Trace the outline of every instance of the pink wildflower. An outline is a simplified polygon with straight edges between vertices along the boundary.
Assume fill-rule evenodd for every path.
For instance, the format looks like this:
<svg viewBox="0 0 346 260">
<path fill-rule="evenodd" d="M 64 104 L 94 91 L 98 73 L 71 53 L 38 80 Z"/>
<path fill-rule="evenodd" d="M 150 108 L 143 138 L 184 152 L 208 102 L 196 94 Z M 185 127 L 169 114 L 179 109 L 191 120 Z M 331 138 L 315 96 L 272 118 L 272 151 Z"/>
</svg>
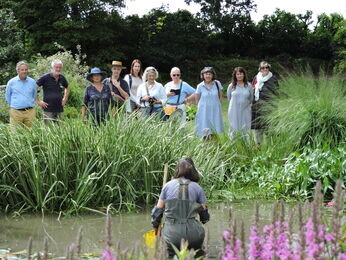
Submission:
<svg viewBox="0 0 346 260">
<path fill-rule="evenodd" d="M 107 260 L 116 260 L 116 258 L 114 254 L 114 253 L 111 252 L 110 248 L 108 248 L 104 251 L 103 252 L 101 256 L 102 259 Z"/>
<path fill-rule="evenodd" d="M 252 260 L 257 259 L 261 256 L 262 246 L 261 247 L 262 240 L 261 236 L 258 233 L 258 229 L 257 225 L 255 225 L 251 227 L 251 233 L 249 238 L 250 242 L 249 251 L 249 258 Z"/>
<path fill-rule="evenodd" d="M 325 236 L 325 240 L 328 242 L 334 241 L 336 237 L 334 233 L 327 233 Z"/>
<path fill-rule="evenodd" d="M 332 201 L 331 201 L 327 203 L 327 207 L 334 207 L 335 205 L 336 204 Z"/>
</svg>

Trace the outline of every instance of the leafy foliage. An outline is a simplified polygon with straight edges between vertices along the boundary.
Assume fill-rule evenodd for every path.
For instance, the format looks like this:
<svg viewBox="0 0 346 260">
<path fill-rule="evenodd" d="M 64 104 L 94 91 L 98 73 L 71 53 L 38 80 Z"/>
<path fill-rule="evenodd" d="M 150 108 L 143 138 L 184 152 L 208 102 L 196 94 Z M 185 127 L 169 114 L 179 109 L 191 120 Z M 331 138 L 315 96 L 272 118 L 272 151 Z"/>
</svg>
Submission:
<svg viewBox="0 0 346 260">
<path fill-rule="evenodd" d="M 24 35 L 24 31 L 19 27 L 17 22 L 11 9 L 4 9 L 0 9 L 0 65 L 0 82 L 6 81 L 10 75 L 12 75 L 15 64 L 18 60 L 22 59 L 25 55 L 25 48 L 23 39 Z"/>
</svg>

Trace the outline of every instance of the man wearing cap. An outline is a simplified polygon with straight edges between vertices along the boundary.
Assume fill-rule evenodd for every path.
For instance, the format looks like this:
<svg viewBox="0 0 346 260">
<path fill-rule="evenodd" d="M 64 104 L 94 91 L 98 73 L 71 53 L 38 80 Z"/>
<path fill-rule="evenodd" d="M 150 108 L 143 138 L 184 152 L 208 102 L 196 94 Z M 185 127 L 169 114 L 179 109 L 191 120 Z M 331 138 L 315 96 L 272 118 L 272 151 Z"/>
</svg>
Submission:
<svg viewBox="0 0 346 260">
<path fill-rule="evenodd" d="M 121 70 L 127 68 L 122 66 L 122 62 L 120 61 L 113 61 L 111 65 L 110 65 L 112 73 L 111 77 L 104 80 L 105 83 L 110 87 L 112 92 L 112 96 L 114 97 L 116 102 L 119 108 L 123 103 L 129 97 L 130 93 L 129 87 L 127 83 L 124 79 L 120 78 Z"/>
<path fill-rule="evenodd" d="M 42 86 L 43 90 L 43 101 L 47 103 L 47 105 L 43 107 L 43 119 L 45 123 L 52 121 L 56 123 L 60 116 L 67 101 L 70 92 L 70 88 L 66 79 L 61 73 L 62 68 L 63 64 L 61 60 L 53 60 L 51 63 L 52 71 L 41 76 L 36 82 L 39 87 Z M 62 91 L 64 91 L 64 95 L 62 95 Z"/>
<path fill-rule="evenodd" d="M 37 95 L 37 86 L 35 80 L 34 80 L 28 76 L 29 72 L 28 68 L 28 64 L 24 61 L 17 62 L 16 68 L 18 76 L 13 78 L 8 81 L 6 89 L 6 100 L 10 107 L 9 113 L 10 117 L 10 124 L 13 125 L 20 124 L 30 128 L 35 118 L 35 108 L 34 110 L 35 103 L 42 107 L 46 106 L 46 103 L 38 100 Z"/>
</svg>

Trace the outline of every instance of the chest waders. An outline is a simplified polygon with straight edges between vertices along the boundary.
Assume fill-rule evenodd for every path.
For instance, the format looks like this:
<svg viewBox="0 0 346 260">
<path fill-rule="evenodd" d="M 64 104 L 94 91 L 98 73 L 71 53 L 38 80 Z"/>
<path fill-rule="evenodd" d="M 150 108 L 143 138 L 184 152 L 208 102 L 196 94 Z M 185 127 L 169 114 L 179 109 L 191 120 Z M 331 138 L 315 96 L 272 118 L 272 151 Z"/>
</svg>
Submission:
<svg viewBox="0 0 346 260">
<path fill-rule="evenodd" d="M 188 242 L 188 248 L 190 249 L 199 250 L 197 256 L 203 255 L 205 253 L 202 249 L 205 233 L 201 223 L 196 218 L 197 214 L 202 208 L 201 204 L 189 200 L 189 195 L 188 186 L 190 182 L 189 180 L 185 183 L 179 178 L 179 192 L 178 199 L 165 200 L 165 222 L 162 231 L 163 238 L 167 246 L 169 257 L 173 257 L 175 254 L 171 244 L 180 249 L 181 240 L 183 239 Z"/>
</svg>

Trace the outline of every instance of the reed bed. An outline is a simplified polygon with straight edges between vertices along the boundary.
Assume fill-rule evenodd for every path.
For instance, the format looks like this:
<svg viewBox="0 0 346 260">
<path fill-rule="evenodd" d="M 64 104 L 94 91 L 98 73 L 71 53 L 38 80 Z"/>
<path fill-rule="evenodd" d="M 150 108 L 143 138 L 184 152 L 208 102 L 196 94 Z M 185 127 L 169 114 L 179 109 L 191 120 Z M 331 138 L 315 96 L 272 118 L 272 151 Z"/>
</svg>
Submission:
<svg viewBox="0 0 346 260">
<path fill-rule="evenodd" d="M 83 124 L 77 121 L 67 121 L 58 126 L 54 125 L 47 127 L 39 122 L 31 129 L 18 128 L 15 133 L 7 126 L 1 124 L 0 143 L 0 174 L 1 178 L 0 189 L 0 207 L 8 211 L 15 210 L 22 212 L 62 212 L 66 214 L 98 209 L 102 211 L 108 207 L 116 211 L 125 210 L 132 210 L 141 205 L 148 204 L 156 198 L 162 182 L 163 164 L 169 163 L 171 176 L 175 167 L 174 163 L 183 156 L 188 156 L 193 158 L 206 180 L 211 181 L 219 178 L 226 170 L 227 159 L 219 146 L 209 144 L 198 139 L 194 135 L 179 128 L 174 122 L 158 123 L 154 119 L 144 122 L 135 118 L 119 117 L 99 127 Z M 218 181 L 219 188 L 225 184 Z"/>
</svg>

